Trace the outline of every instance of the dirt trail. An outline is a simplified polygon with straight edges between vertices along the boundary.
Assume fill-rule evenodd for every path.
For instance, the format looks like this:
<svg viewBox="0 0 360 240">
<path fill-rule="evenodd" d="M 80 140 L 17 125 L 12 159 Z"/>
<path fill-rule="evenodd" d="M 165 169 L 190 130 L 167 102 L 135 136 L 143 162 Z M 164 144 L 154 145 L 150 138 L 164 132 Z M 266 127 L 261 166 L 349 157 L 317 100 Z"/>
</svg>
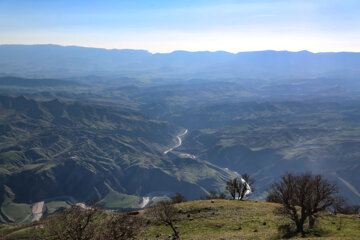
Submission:
<svg viewBox="0 0 360 240">
<path fill-rule="evenodd" d="M 141 203 L 139 205 L 140 208 L 145 208 L 150 202 L 150 197 L 143 197 Z"/>
<path fill-rule="evenodd" d="M 35 203 L 32 207 L 32 211 L 33 217 L 32 221 L 36 221 L 40 220 L 43 214 L 44 210 L 44 201 L 39 202 Z"/>
</svg>

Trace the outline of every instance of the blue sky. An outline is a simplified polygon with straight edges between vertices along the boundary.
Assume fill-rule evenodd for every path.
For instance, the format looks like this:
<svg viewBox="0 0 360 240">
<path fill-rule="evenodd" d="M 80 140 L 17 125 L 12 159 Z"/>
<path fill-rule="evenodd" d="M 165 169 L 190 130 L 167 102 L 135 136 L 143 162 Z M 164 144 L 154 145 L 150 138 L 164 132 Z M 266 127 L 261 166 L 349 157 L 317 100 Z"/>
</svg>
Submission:
<svg viewBox="0 0 360 240">
<path fill-rule="evenodd" d="M 0 44 L 48 44 L 73 45 L 106 48 L 146 49 L 152 52 L 170 52 L 178 49 L 193 51 L 206 50 L 213 51 L 222 50 L 233 52 L 274 49 L 294 51 L 307 50 L 315 52 L 334 51 L 360 51 L 360 0 L 239 0 L 235 1 L 227 0 L 216 1 L 210 0 L 193 1 L 187 0 L 169 0 L 165 1 L 135 0 L 128 1 L 122 0 L 97 1 L 89 0 L 0 0 Z"/>
</svg>

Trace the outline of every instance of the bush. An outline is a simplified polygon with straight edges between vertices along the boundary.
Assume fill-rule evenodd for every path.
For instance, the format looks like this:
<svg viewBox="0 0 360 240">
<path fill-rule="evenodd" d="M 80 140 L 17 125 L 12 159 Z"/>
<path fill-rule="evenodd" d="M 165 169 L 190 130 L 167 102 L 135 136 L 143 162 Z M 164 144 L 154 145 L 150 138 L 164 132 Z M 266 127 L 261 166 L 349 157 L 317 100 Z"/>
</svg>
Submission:
<svg viewBox="0 0 360 240">
<path fill-rule="evenodd" d="M 177 204 L 175 203 L 187 202 L 187 199 L 182 194 L 178 193 L 177 193 L 172 197 L 171 198 L 172 203 Z"/>
</svg>

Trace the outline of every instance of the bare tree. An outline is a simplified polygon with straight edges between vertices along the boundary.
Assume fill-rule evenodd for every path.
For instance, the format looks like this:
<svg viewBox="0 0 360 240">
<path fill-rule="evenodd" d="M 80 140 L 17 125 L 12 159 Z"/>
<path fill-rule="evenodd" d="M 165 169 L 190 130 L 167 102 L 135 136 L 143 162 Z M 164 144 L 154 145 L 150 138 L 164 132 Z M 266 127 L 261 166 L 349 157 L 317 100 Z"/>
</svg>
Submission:
<svg viewBox="0 0 360 240">
<path fill-rule="evenodd" d="M 336 213 L 347 214 L 359 214 L 360 212 L 360 205 L 351 205 L 348 203 L 346 198 L 340 196 L 336 198 L 333 204 L 333 208 L 335 215 Z"/>
<path fill-rule="evenodd" d="M 242 175 L 242 178 L 235 178 L 226 182 L 226 189 L 229 193 L 234 200 L 236 197 L 236 195 L 239 200 L 243 200 L 246 196 L 248 192 L 252 190 L 250 187 L 255 181 L 247 174 L 246 173 Z"/>
<path fill-rule="evenodd" d="M 182 194 L 178 193 L 176 193 L 172 198 L 171 196 L 171 200 L 173 203 L 177 203 L 186 202 L 187 200 Z"/>
<path fill-rule="evenodd" d="M 234 200 L 236 197 L 238 182 L 238 178 L 235 178 L 226 182 L 226 189 Z"/>
<path fill-rule="evenodd" d="M 89 207 L 83 208 L 77 205 L 74 205 L 67 209 L 62 212 L 48 218 L 44 225 L 44 228 L 40 231 L 38 239 L 78 240 L 90 239 L 94 236 L 95 230 L 93 223 L 96 217 L 99 212 L 96 207 Z"/>
<path fill-rule="evenodd" d="M 179 234 L 176 229 L 174 225 L 175 222 L 178 216 L 178 211 L 173 205 L 171 201 L 160 201 L 153 206 L 149 209 L 149 213 L 155 218 L 160 221 L 169 225 L 173 231 L 174 233 L 174 237 L 178 239 L 179 238 Z"/>
<path fill-rule="evenodd" d="M 48 216 L 45 220 L 43 226 L 35 230 L 33 239 L 46 240 L 106 240 L 116 240 L 131 239 L 138 233 L 142 223 L 141 219 L 134 216 L 128 216 L 123 214 L 115 213 L 110 214 L 95 207 L 95 206 L 82 208 L 81 206 L 73 205 L 72 207 L 54 215 Z"/>
<path fill-rule="evenodd" d="M 333 205 L 337 191 L 336 185 L 330 183 L 320 175 L 313 176 L 311 173 L 307 173 L 299 175 L 288 173 L 283 176 L 279 182 L 273 184 L 267 197 L 267 201 L 276 202 L 282 204 L 282 207 L 277 211 L 280 213 L 288 217 L 296 224 L 297 232 L 301 232 L 304 236 L 304 224 L 308 217 L 309 219 L 309 228 L 313 227 L 318 213 L 325 210 Z"/>
<path fill-rule="evenodd" d="M 249 187 L 252 186 L 255 182 L 255 180 L 251 178 L 249 174 L 245 173 L 243 174 L 242 175 L 241 184 L 239 186 L 239 199 L 242 200 L 245 198 L 247 192 L 252 191 L 253 193 L 254 189 L 254 188 Z"/>
<path fill-rule="evenodd" d="M 236 182 L 238 183 L 236 189 L 236 191 L 238 195 L 238 200 L 242 200 L 243 198 L 244 195 L 245 197 L 246 187 L 246 182 L 242 179 L 241 178 Z"/>
<path fill-rule="evenodd" d="M 124 214 L 115 213 L 108 217 L 104 216 L 102 221 L 100 222 L 95 235 L 93 239 L 100 240 L 119 240 L 132 239 L 138 234 L 139 230 L 143 224 L 143 221 L 139 218 L 135 216 L 131 216 Z"/>
</svg>

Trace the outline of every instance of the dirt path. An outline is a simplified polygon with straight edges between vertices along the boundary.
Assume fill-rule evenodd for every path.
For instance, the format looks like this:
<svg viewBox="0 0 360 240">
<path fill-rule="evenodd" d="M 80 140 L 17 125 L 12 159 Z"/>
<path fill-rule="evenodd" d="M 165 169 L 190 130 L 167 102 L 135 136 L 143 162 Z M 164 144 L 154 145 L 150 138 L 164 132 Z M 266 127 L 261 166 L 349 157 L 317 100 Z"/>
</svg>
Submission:
<svg viewBox="0 0 360 240">
<path fill-rule="evenodd" d="M 32 207 L 32 211 L 33 217 L 32 221 L 36 221 L 40 220 L 43 214 L 44 210 L 44 201 L 39 202 L 35 203 Z"/>
<path fill-rule="evenodd" d="M 141 203 L 139 205 L 140 208 L 145 208 L 150 202 L 150 197 L 143 197 Z"/>
</svg>

